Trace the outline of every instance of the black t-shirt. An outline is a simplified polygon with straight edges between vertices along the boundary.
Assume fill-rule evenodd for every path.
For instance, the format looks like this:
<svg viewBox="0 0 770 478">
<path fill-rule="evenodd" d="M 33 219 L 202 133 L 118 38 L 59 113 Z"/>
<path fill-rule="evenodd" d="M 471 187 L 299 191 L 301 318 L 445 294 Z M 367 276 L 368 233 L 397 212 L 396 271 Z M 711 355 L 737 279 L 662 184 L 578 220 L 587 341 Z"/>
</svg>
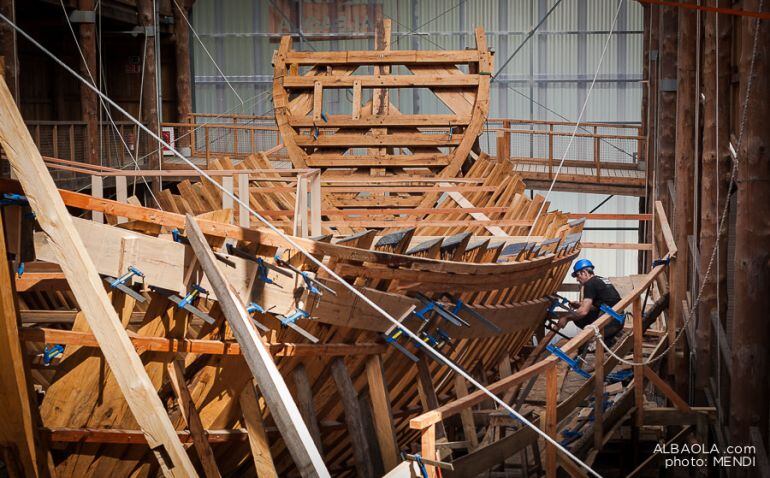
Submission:
<svg viewBox="0 0 770 478">
<path fill-rule="evenodd" d="M 599 276 L 594 276 L 583 285 L 583 295 L 584 299 L 591 299 L 594 307 L 598 309 L 603 304 L 613 306 L 619 302 L 621 298 L 618 292 L 607 278 Z"/>
</svg>

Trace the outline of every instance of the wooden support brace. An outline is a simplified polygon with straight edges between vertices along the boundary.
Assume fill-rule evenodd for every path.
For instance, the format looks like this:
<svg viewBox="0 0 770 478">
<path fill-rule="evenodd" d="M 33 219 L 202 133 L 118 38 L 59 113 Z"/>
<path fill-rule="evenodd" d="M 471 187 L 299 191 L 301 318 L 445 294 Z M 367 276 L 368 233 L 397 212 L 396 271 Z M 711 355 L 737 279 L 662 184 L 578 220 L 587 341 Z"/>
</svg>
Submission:
<svg viewBox="0 0 770 478">
<path fill-rule="evenodd" d="M 103 177 L 99 175 L 91 175 L 91 195 L 96 198 L 103 198 Z M 102 212 L 94 211 L 92 213 L 92 221 L 100 223 L 104 223 L 104 215 Z"/>
<path fill-rule="evenodd" d="M 633 325 L 633 340 L 634 348 L 633 353 L 634 363 L 641 363 L 643 360 L 643 323 L 641 298 L 637 297 L 633 301 L 632 311 Z M 644 388 L 644 374 L 643 370 L 644 366 L 634 365 L 634 386 L 636 413 L 636 426 L 642 426 L 643 422 Z"/>
<path fill-rule="evenodd" d="M 555 362 L 546 369 L 546 399 L 545 418 L 543 421 L 544 431 L 551 437 L 556 439 L 557 426 L 558 420 L 557 414 L 558 396 L 558 369 Z M 552 444 L 547 441 L 546 446 L 545 460 L 546 478 L 556 478 L 556 470 L 557 448 Z"/>
<path fill-rule="evenodd" d="M 127 176 L 115 176 L 116 194 L 116 200 L 119 202 L 126 203 L 128 202 L 127 191 Z M 119 216 L 117 218 L 117 223 L 120 224 L 127 222 L 127 218 Z"/>
<path fill-rule="evenodd" d="M 220 306 L 241 348 L 245 361 L 258 383 L 262 394 L 300 474 L 304 476 L 314 476 L 328 477 L 329 473 L 319 453 L 292 397 L 272 358 L 255 328 L 250 322 L 249 316 L 242 302 L 226 279 L 203 234 L 194 217 L 187 214 L 185 231 L 197 258 L 218 298 Z"/>
<path fill-rule="evenodd" d="M 373 410 L 372 417 L 384 467 L 386 472 L 396 467 L 399 462 L 399 450 L 395 435 L 395 426 L 393 420 L 390 398 L 384 376 L 381 355 L 372 355 L 367 359 L 366 368 L 369 392 Z"/>
<path fill-rule="evenodd" d="M 323 103 L 323 87 L 321 81 L 314 81 L 313 104 L 313 118 L 314 122 L 322 121 Z"/>
<path fill-rule="evenodd" d="M 322 443 L 320 430 L 314 406 L 312 387 L 309 380 L 304 364 L 299 363 L 292 372 L 294 382 L 296 390 L 296 396 L 299 410 L 318 448 L 322 453 Z"/>
<path fill-rule="evenodd" d="M 643 366 L 643 374 L 670 400 L 676 408 L 683 412 L 690 412 L 691 408 L 683 398 L 674 390 L 659 376 L 651 369 L 647 366 Z"/>
<path fill-rule="evenodd" d="M 370 448 L 365 431 L 363 418 L 359 404 L 358 395 L 342 358 L 337 357 L 331 361 L 331 372 L 344 408 L 345 419 L 354 457 L 357 475 L 363 477 L 374 477 L 374 472 L 370 456 Z"/>
<path fill-rule="evenodd" d="M 249 174 L 238 174 L 238 197 L 241 202 L 245 204 L 250 204 L 249 183 Z M 239 226 L 247 228 L 250 226 L 250 214 L 247 208 L 239 204 Z"/>
<path fill-rule="evenodd" d="M 104 285 L 75 228 L 73 222 L 39 153 L 4 81 L 0 81 L 0 114 L 4 118 L 0 123 L 0 140 L 9 162 L 30 201 L 42 229 L 48 236 L 63 272 L 114 376 L 137 422 L 144 432 L 151 449 L 155 451 L 164 474 L 174 477 L 198 476 L 176 433 L 156 390 L 104 290 Z"/>
<path fill-rule="evenodd" d="M 249 381 L 244 388 L 239 398 L 239 402 L 243 418 L 247 431 L 251 450 L 254 461 L 256 473 L 259 478 L 277 478 L 278 474 L 273 461 L 267 436 L 262 419 L 256 391 L 253 382 Z"/>
<path fill-rule="evenodd" d="M 207 438 L 207 434 L 204 428 L 197 410 L 184 378 L 184 363 L 180 358 L 167 363 L 168 375 L 173 389 L 177 398 L 177 401 L 181 415 L 188 425 L 195 449 L 197 453 L 205 474 L 206 478 L 216 478 L 221 476 L 217 467 L 213 452 Z"/>
<path fill-rule="evenodd" d="M 604 371 L 604 344 L 600 341 L 595 341 L 596 346 L 594 364 L 595 369 L 594 374 L 594 448 L 600 450 L 603 446 L 603 419 L 605 374 Z"/>
</svg>

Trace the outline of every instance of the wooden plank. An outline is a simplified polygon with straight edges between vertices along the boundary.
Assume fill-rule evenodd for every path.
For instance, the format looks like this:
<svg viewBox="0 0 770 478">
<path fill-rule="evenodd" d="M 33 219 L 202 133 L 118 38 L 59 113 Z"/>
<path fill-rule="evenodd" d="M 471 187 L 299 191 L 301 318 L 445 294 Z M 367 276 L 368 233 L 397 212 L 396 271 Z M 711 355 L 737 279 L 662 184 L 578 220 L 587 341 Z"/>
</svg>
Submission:
<svg viewBox="0 0 770 478">
<path fill-rule="evenodd" d="M 644 366 L 643 369 L 644 376 L 648 378 L 681 412 L 690 412 L 691 408 L 684 399 L 679 396 L 665 381 L 652 370 L 648 366 Z"/>
<path fill-rule="evenodd" d="M 234 191 L 234 181 L 233 176 L 223 176 L 222 179 L 222 185 L 229 194 L 222 193 L 222 209 L 228 209 L 232 210 L 234 206 L 234 202 L 232 197 L 230 195 L 232 195 Z"/>
<path fill-rule="evenodd" d="M 312 388 L 304 364 L 299 363 L 292 372 L 293 380 L 295 385 L 297 402 L 300 412 L 319 451 L 323 453 L 322 444 L 322 440 L 315 409 Z"/>
<path fill-rule="evenodd" d="M 479 444 L 473 413 L 471 409 L 467 408 L 460 412 L 461 420 L 465 438 L 469 444 L 468 449 L 470 453 L 477 448 Z M 465 378 L 459 375 L 455 375 L 454 384 L 455 393 L 458 399 L 460 399 L 468 395 L 468 390 Z"/>
<path fill-rule="evenodd" d="M 4 81 L 0 81 L 0 108 L 4 121 L 0 122 L 0 140 L 9 162 L 30 201 L 42 229 L 47 233 L 60 265 L 111 370 L 137 422 L 144 432 L 151 448 L 156 451 L 161 469 L 169 476 L 198 476 L 179 439 L 160 399 L 125 331 L 104 289 L 104 285 L 88 255 L 81 239 L 46 167 L 19 113 Z"/>
<path fill-rule="evenodd" d="M 633 356 L 633 361 L 640 364 L 643 360 L 643 320 L 641 299 L 637 297 L 633 301 L 632 311 L 633 329 L 633 341 L 634 345 Z M 644 366 L 638 365 L 633 365 L 634 377 L 634 386 L 636 413 L 636 426 L 642 426 L 643 422 L 644 390 L 644 374 L 643 370 Z"/>
<path fill-rule="evenodd" d="M 455 134 L 451 137 L 447 134 L 398 133 L 389 134 L 382 136 L 339 133 L 331 135 L 320 135 L 316 138 L 312 136 L 297 136 L 294 140 L 298 146 L 313 147 L 379 147 L 434 146 L 438 147 L 459 145 L 463 138 L 463 134 Z"/>
<path fill-rule="evenodd" d="M 91 196 L 98 198 L 104 198 L 103 189 L 103 177 L 99 175 L 91 175 Z M 100 212 L 92 212 L 92 221 L 99 223 L 104 223 L 104 214 Z"/>
<path fill-rule="evenodd" d="M 323 88 L 354 88 L 354 82 L 360 82 L 362 88 L 405 88 L 432 87 L 475 88 L 479 85 L 479 75 L 472 74 L 447 76 L 426 74 L 404 75 L 395 75 L 378 74 L 374 75 L 326 76 L 288 76 L 283 79 L 284 88 L 298 89 Z"/>
<path fill-rule="evenodd" d="M 278 474 L 273 461 L 267 436 L 262 419 L 256 391 L 253 381 L 249 381 L 244 388 L 239 398 L 239 402 L 245 426 L 247 430 L 251 452 L 254 462 L 256 474 L 260 478 L 277 478 Z"/>
<path fill-rule="evenodd" d="M 557 414 L 558 396 L 558 370 L 555 362 L 545 371 L 546 379 L 546 399 L 545 418 L 543 422 L 543 429 L 551 438 L 556 439 L 556 431 L 558 420 Z M 545 468 L 547 478 L 556 478 L 556 466 L 557 450 L 555 446 L 549 442 L 546 443 Z"/>
<path fill-rule="evenodd" d="M 46 454 L 38 437 L 36 420 L 37 406 L 33 399 L 28 368 L 28 361 L 24 356 L 18 336 L 19 330 L 19 320 L 9 266 L 5 240 L 4 221 L 0 220 L 0 286 L 0 421 L 3 425 L 0 429 L 0 443 L 13 445 L 16 464 L 20 468 L 19 472 L 28 477 L 46 476 L 45 467 Z"/>
<path fill-rule="evenodd" d="M 240 201 L 247 205 L 250 203 L 249 184 L 249 174 L 238 174 L 238 197 Z M 239 204 L 238 211 L 239 209 L 239 219 L 238 223 L 239 227 L 250 228 L 250 214 L 248 209 Z"/>
<path fill-rule="evenodd" d="M 344 413 L 348 434 L 354 457 L 356 470 L 358 476 L 366 478 L 375 476 L 370 457 L 370 447 L 364 429 L 364 425 L 358 399 L 358 395 L 342 358 L 334 358 L 331 363 L 331 373 L 344 409 Z"/>
<path fill-rule="evenodd" d="M 436 424 L 431 424 L 431 425 L 422 430 L 421 431 L 421 452 L 423 458 L 430 460 L 438 461 L 438 456 L 436 450 Z M 426 464 L 428 475 L 426 478 L 436 478 L 436 471 L 434 467 Z"/>
<path fill-rule="evenodd" d="M 208 478 L 216 478 L 221 476 L 219 472 L 213 452 L 206 436 L 206 433 L 184 377 L 184 363 L 178 358 L 167 363 L 167 369 L 170 382 L 177 398 L 178 407 L 183 418 L 186 422 L 205 475 Z"/>
<path fill-rule="evenodd" d="M 127 203 L 127 176 L 115 176 L 116 192 L 116 200 L 120 202 Z M 117 218 L 117 223 L 120 224 L 127 222 L 126 218 L 119 216 Z"/>
<path fill-rule="evenodd" d="M 425 114 L 421 115 L 393 114 L 376 116 L 372 115 L 362 115 L 359 96 L 359 118 L 346 115 L 327 115 L 328 121 L 323 123 L 324 127 L 337 128 L 360 128 L 383 127 L 433 127 L 466 126 L 471 120 L 471 116 L 462 116 L 447 114 Z M 314 126 L 312 116 L 289 116 L 289 123 L 294 127 L 310 128 Z M 355 113 L 356 80 L 357 76 L 353 76 L 353 113 Z"/>
<path fill-rule="evenodd" d="M 288 87 L 287 83 L 290 83 L 292 79 L 298 79 L 303 78 L 311 81 L 308 86 L 313 88 L 313 120 L 316 122 L 320 122 L 322 118 L 323 108 L 323 89 L 325 85 L 316 77 L 290 77 L 292 76 L 284 78 L 284 87 Z"/>
<path fill-rule="evenodd" d="M 362 89 L 362 85 L 360 80 L 356 79 L 353 82 L 352 112 L 352 119 L 357 121 L 351 121 L 350 124 L 358 124 L 361 119 L 361 111 Z M 341 124 L 330 118 L 330 122 L 335 121 L 332 125 L 332 127 L 337 126 L 345 126 Z M 290 118 L 290 122 L 294 125 L 297 125 L 297 122 Z"/>
<path fill-rule="evenodd" d="M 479 52 L 474 50 L 441 51 L 395 50 L 384 52 L 378 51 L 364 50 L 360 51 L 315 52 L 307 51 L 289 51 L 286 55 L 285 64 L 311 65 L 378 64 L 412 64 L 416 63 L 437 64 L 450 64 L 479 62 Z"/>
<path fill-rule="evenodd" d="M 221 271 L 219 265 L 195 219 L 189 213 L 186 217 L 186 233 L 197 258 L 218 297 L 219 303 L 225 317 L 241 347 L 246 363 L 259 384 L 261 392 L 291 455 L 302 476 L 330 476 L 319 453 L 292 397 L 272 358 L 263 343 L 254 326 L 249 323 L 249 316 L 241 300 L 234 292 Z"/>
<path fill-rule="evenodd" d="M 379 445 L 384 467 L 386 472 L 396 467 L 399 461 L 399 450 L 394 431 L 395 431 L 390 400 L 382 369 L 383 365 L 380 355 L 372 355 L 367 359 L 366 368 L 367 378 L 373 411 L 372 415 L 376 434 Z"/>
<path fill-rule="evenodd" d="M 604 346 L 602 342 L 596 341 L 594 365 L 595 369 L 594 376 L 594 448 L 598 450 L 602 449 L 603 443 L 604 387 L 605 380 L 604 367 Z"/>
</svg>

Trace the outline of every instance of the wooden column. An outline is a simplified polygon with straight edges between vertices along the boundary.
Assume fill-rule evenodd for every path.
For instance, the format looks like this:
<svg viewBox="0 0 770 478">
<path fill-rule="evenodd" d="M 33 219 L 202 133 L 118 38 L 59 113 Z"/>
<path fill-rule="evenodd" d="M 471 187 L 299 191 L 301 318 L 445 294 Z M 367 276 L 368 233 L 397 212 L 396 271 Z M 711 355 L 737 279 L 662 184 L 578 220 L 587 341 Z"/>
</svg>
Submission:
<svg viewBox="0 0 770 478">
<path fill-rule="evenodd" d="M 374 472 L 372 462 L 370 458 L 370 448 L 364 430 L 364 425 L 359 405 L 358 395 L 342 358 L 337 357 L 332 360 L 331 371 L 344 409 L 344 413 L 355 462 L 356 472 L 359 477 L 374 477 Z"/>
<path fill-rule="evenodd" d="M 602 449 L 604 436 L 603 433 L 604 383 L 605 376 L 604 371 L 604 346 L 602 342 L 596 341 L 595 357 L 594 364 L 595 371 L 594 372 L 594 447 L 598 450 Z"/>
<path fill-rule="evenodd" d="M 643 322 L 641 298 L 638 297 L 633 300 L 632 310 L 633 330 L 633 363 L 641 363 L 643 360 Z M 635 403 L 636 407 L 635 423 L 637 427 L 641 427 L 643 423 L 644 385 L 643 365 L 634 365 L 633 367 Z"/>
<path fill-rule="evenodd" d="M 265 430 L 257 395 L 255 387 L 252 381 L 249 381 L 244 388 L 239 398 L 239 402 L 249 439 L 250 446 L 255 466 L 256 473 L 259 478 L 277 478 L 278 475 L 271 455 L 269 441 Z"/>
<path fill-rule="evenodd" d="M 687 237 L 692 234 L 693 222 L 693 184 L 695 128 L 695 115 L 696 93 L 695 84 L 696 40 L 697 12 L 684 10 L 679 12 L 678 18 L 677 71 L 676 119 L 675 192 L 673 214 L 668 216 L 673 219 L 672 225 L 674 237 L 678 250 L 683 252 L 678 254 L 670 269 L 669 281 L 670 299 L 669 320 L 682 324 L 682 303 L 686 298 L 689 264 L 689 259 Z M 677 389 L 681 392 L 686 387 L 688 380 L 687 360 L 682 360 L 679 364 L 680 368 L 676 374 Z M 687 350 L 687 344 L 683 340 L 680 344 Z M 706 356 L 701 357 L 706 361 Z"/>
<path fill-rule="evenodd" d="M 379 354 L 369 356 L 367 360 L 366 369 L 370 395 L 373 411 L 372 416 L 385 472 L 389 471 L 397 466 L 399 462 L 399 453 L 398 446 L 394 432 L 395 428 L 393 420 L 390 398 L 384 376 L 382 360 Z"/>
<path fill-rule="evenodd" d="M 0 21 L 0 56 L 2 56 L 4 61 L 4 69 L 3 73 L 6 82 L 15 100 L 18 100 L 18 80 L 19 68 L 17 54 L 17 45 L 15 33 L 12 27 L 3 21 Z M 0 13 L 12 20 L 15 20 L 14 0 L 0 0 Z"/>
<path fill-rule="evenodd" d="M 730 403 L 731 420 L 730 427 L 732 444 L 750 443 L 750 426 L 758 426 L 767 444 L 770 394 L 767 378 L 770 371 L 768 348 L 770 341 L 770 321 L 767 316 L 770 306 L 770 216 L 767 211 L 770 200 L 770 130 L 767 125 L 770 114 L 770 102 L 766 101 L 770 93 L 770 23 L 760 20 L 753 82 L 743 137 L 738 153 L 739 168 L 737 182 L 737 216 L 735 231 L 734 313 L 732 335 L 732 369 Z M 755 19 L 743 18 L 741 22 L 740 69 L 739 90 L 737 110 L 742 111 L 748 80 L 755 33 Z M 745 0 L 743 9 L 760 11 L 758 0 Z M 749 469 L 742 469 L 737 476 L 747 476 Z M 770 11 L 770 6 L 766 2 L 762 11 Z"/>
<path fill-rule="evenodd" d="M 98 121 L 98 111 L 99 107 L 97 94 L 82 82 L 80 86 L 82 120 L 86 123 L 86 141 L 84 146 L 85 162 L 93 164 L 99 164 L 98 149 L 99 128 Z M 95 23 L 85 22 L 79 24 L 79 41 L 85 62 L 80 61 L 80 74 L 89 81 L 93 80 L 94 85 L 98 84 L 99 73 L 97 66 L 97 54 L 95 29 Z M 84 11 L 93 11 L 95 2 L 91 0 L 78 0 L 78 9 Z"/>
<path fill-rule="evenodd" d="M 555 362 L 545 371 L 546 377 L 546 403 L 544 419 L 541 419 L 543 423 L 543 430 L 551 437 L 556 439 L 558 419 L 557 417 L 558 395 L 558 369 Z M 546 442 L 545 463 L 546 478 L 556 478 L 556 472 L 557 450 L 553 444 Z"/>
<path fill-rule="evenodd" d="M 31 477 L 47 476 L 46 467 L 46 452 L 40 448 L 41 443 L 37 432 L 39 420 L 37 416 L 37 406 L 32 399 L 33 393 L 28 374 L 28 362 L 21 348 L 19 338 L 19 322 L 14 295 L 13 277 L 10 272 L 6 249 L 4 225 L 0 219 L 0 306 L 0 424 L 0 446 L 12 445 L 16 452 L 14 458 L 19 469 L 24 476 Z"/>
<path fill-rule="evenodd" d="M 176 5 L 172 5 L 172 9 L 174 13 L 174 37 L 176 68 L 177 117 L 178 123 L 190 123 L 192 118 L 191 70 L 189 45 L 190 41 L 189 34 L 189 27 L 186 19 L 189 18 L 189 0 L 178 0 Z M 190 146 L 190 135 L 179 138 L 177 147 Z"/>
<path fill-rule="evenodd" d="M 655 170 L 655 199 L 662 202 L 667 214 L 671 216 L 671 205 L 668 182 L 674 180 L 675 160 L 676 106 L 677 52 L 677 26 L 678 8 L 663 6 L 659 8 L 660 17 L 659 58 L 658 103 L 658 126 L 657 135 L 658 153 L 657 166 Z"/>
<path fill-rule="evenodd" d="M 320 453 L 322 453 L 322 440 L 314 405 L 312 387 L 310 382 L 304 365 L 301 363 L 296 366 L 292 372 L 293 380 L 295 385 L 297 405 L 305 423 Z"/>
<path fill-rule="evenodd" d="M 731 125 L 730 118 L 730 106 L 733 101 L 731 93 L 732 51 L 732 19 L 723 15 L 719 17 L 717 32 L 714 13 L 705 15 L 704 26 L 705 32 L 702 76 L 704 101 L 702 112 L 703 116 L 703 150 L 700 171 L 700 228 L 698 249 L 701 275 L 705 273 L 716 243 L 718 222 L 727 199 L 732 162 L 729 151 Z M 710 357 L 711 317 L 716 312 L 722 324 L 726 324 L 727 298 L 727 276 L 728 261 L 727 234 L 720 241 L 719 262 L 712 266 L 711 276 L 704 286 L 698 311 L 699 319 L 696 333 L 697 357 Z M 697 388 L 704 388 L 708 383 L 710 360 L 699 360 L 696 365 L 695 384 Z M 723 7 L 730 7 L 732 0 L 719 0 L 710 3 Z M 717 312 L 717 284 L 720 291 L 719 300 L 720 307 Z M 718 41 L 718 55 L 715 41 Z"/>
<path fill-rule="evenodd" d="M 153 0 L 137 0 L 139 25 L 149 29 L 147 34 L 145 56 L 145 75 L 142 93 L 142 120 L 152 132 L 159 134 L 158 107 L 157 101 L 156 66 L 155 43 L 157 39 L 157 32 L 152 30 L 154 23 Z M 161 150 L 148 156 L 147 169 L 159 169 Z M 160 180 L 153 178 L 152 187 L 155 192 L 159 192 Z M 150 151 L 154 151 L 157 146 L 155 141 L 150 141 Z"/>
</svg>

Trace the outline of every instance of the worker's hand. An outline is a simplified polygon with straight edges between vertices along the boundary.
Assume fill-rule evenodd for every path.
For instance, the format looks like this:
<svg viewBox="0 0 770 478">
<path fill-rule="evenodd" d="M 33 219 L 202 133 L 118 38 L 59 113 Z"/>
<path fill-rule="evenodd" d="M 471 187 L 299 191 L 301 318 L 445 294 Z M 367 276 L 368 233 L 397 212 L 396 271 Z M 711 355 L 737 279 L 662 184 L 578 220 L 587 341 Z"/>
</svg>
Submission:
<svg viewBox="0 0 770 478">
<path fill-rule="evenodd" d="M 565 327 L 569 322 L 569 318 L 568 316 L 564 316 L 559 319 L 558 326 L 561 329 Z"/>
</svg>

